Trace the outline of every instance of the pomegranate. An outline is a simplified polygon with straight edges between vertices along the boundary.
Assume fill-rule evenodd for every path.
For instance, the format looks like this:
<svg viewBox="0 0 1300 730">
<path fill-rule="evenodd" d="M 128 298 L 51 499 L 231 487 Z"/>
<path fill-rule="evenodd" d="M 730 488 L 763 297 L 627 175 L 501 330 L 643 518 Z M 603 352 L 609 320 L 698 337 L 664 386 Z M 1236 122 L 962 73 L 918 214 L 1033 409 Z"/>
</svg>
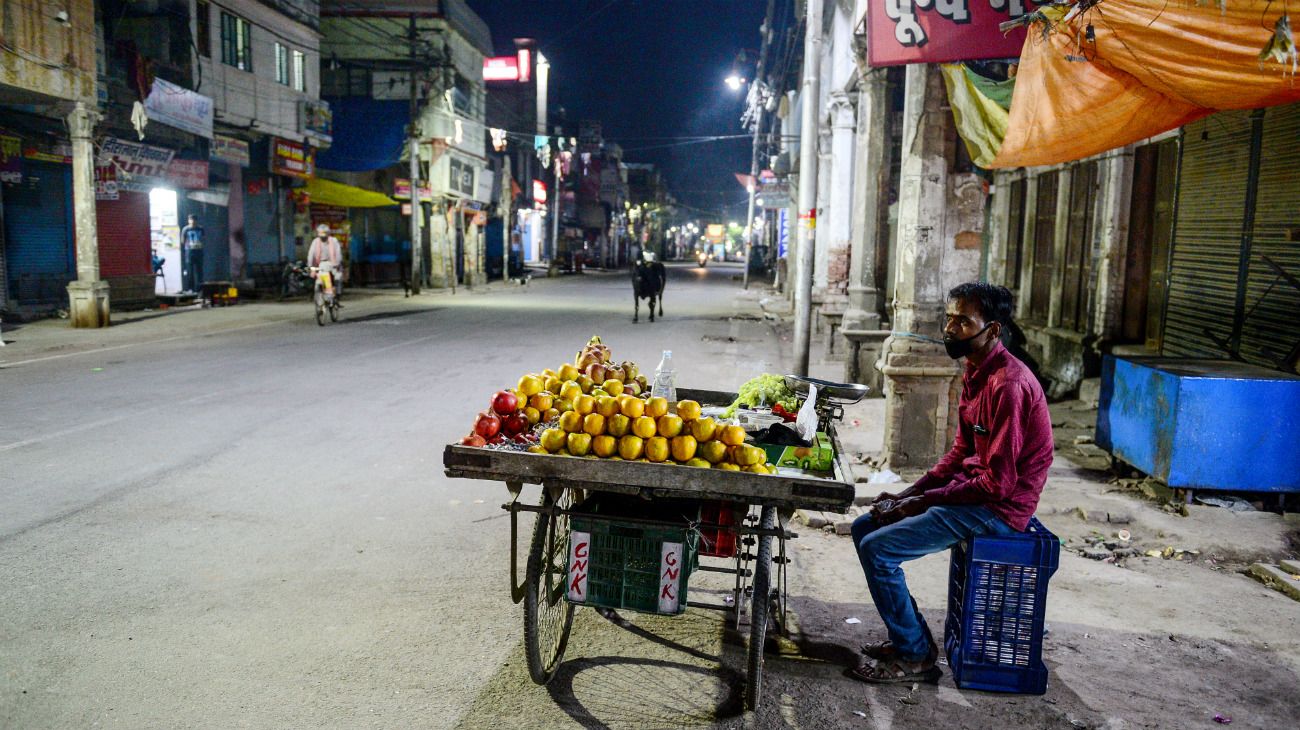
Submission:
<svg viewBox="0 0 1300 730">
<path fill-rule="evenodd" d="M 497 415 L 488 411 L 484 411 L 479 414 L 474 425 L 474 432 L 481 437 L 489 441 L 499 433 L 502 425 L 501 420 Z"/>
<path fill-rule="evenodd" d="M 517 410 L 518 398 L 514 393 L 507 390 L 502 390 L 495 393 L 492 400 L 491 406 L 493 411 L 502 416 L 510 414 Z"/>
<path fill-rule="evenodd" d="M 476 447 L 483 447 L 486 443 L 484 438 L 476 433 L 472 433 L 462 438 L 460 442 L 462 445 Z"/>
<path fill-rule="evenodd" d="M 504 432 L 509 435 L 519 434 L 527 430 L 529 426 L 527 417 L 523 412 L 515 411 L 501 419 Z"/>
</svg>

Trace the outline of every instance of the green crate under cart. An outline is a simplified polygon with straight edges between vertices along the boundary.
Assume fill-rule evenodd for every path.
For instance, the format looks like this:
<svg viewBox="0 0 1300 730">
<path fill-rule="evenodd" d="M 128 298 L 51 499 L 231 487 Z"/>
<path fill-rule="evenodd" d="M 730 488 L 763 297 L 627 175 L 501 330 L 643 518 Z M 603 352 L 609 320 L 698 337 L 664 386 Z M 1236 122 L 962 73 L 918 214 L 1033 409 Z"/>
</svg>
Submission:
<svg viewBox="0 0 1300 730">
<path fill-rule="evenodd" d="M 697 565 L 699 533 L 685 525 L 645 524 L 591 516 L 571 516 L 566 595 L 571 604 L 670 615 L 682 614 L 686 609 L 688 577 Z"/>
</svg>

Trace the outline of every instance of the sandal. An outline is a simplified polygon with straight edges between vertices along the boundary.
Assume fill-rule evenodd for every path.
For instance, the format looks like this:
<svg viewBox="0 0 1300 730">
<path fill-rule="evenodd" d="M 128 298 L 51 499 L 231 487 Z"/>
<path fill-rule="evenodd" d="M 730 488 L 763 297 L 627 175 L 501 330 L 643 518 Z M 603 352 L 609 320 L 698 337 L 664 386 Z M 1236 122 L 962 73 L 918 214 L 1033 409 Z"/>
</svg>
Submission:
<svg viewBox="0 0 1300 730">
<path fill-rule="evenodd" d="M 924 663 L 913 663 L 900 660 L 894 660 L 873 665 L 866 664 L 844 669 L 844 675 L 850 678 L 872 684 L 894 684 L 924 682 L 936 685 L 943 671 L 933 665 L 926 667 Z"/>
<path fill-rule="evenodd" d="M 879 661 L 892 660 L 898 657 L 897 651 L 891 640 L 886 640 L 876 643 L 863 644 L 859 652 L 868 657 Z M 925 662 L 931 663 L 935 662 L 940 654 L 937 646 L 932 640 Z"/>
<path fill-rule="evenodd" d="M 864 644 L 860 649 L 860 653 L 870 658 L 877 660 L 884 660 L 893 659 L 896 655 L 896 650 L 891 640 L 887 639 L 881 642 Z"/>
</svg>

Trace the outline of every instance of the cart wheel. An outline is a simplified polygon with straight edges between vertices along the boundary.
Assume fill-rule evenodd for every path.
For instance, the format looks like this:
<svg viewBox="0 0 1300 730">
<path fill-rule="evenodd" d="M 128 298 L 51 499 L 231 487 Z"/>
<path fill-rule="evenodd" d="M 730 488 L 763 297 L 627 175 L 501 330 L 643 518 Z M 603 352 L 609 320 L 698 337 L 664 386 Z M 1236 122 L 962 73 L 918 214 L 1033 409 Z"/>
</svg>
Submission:
<svg viewBox="0 0 1300 730">
<path fill-rule="evenodd" d="M 758 548 L 753 571 L 750 624 L 751 628 L 750 640 L 747 648 L 745 706 L 749 710 L 757 710 L 761 694 L 765 644 L 772 598 L 771 581 L 772 553 L 772 535 L 767 534 L 758 536 Z M 771 530 L 776 527 L 776 511 L 774 507 L 766 506 L 761 510 L 760 529 Z"/>
<path fill-rule="evenodd" d="M 339 314 L 339 307 L 336 299 L 335 301 L 331 303 L 329 310 L 330 322 L 337 322 Z"/>
<path fill-rule="evenodd" d="M 569 518 L 565 515 L 538 514 L 526 568 L 525 625 L 525 644 L 529 673 L 535 683 L 544 685 L 552 679 L 564 653 L 572 624 L 574 606 L 565 599 L 566 562 L 568 555 Z M 543 507 L 555 504 L 564 509 L 572 506 L 571 490 L 565 490 L 557 502 L 550 495 L 548 490 L 544 490 Z"/>
<path fill-rule="evenodd" d="M 324 307 L 323 296 L 319 291 L 314 294 L 315 312 L 316 321 L 318 325 L 324 327 Z"/>
</svg>

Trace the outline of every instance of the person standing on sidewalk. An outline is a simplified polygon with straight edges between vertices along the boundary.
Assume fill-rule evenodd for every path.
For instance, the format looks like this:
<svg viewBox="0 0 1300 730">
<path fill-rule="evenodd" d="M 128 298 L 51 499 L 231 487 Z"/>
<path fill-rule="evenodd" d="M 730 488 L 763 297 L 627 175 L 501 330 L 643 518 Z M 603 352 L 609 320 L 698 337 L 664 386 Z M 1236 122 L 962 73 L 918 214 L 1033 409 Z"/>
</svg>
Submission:
<svg viewBox="0 0 1300 730">
<path fill-rule="evenodd" d="M 874 603 L 888 631 L 888 640 L 861 648 L 876 663 L 848 669 L 850 677 L 872 683 L 935 681 L 942 673 L 936 665 L 939 650 L 906 584 L 901 563 L 948 549 L 958 542 L 982 535 L 1023 532 L 1035 511 L 1053 456 L 1052 428 L 1044 393 L 1032 371 L 1007 351 L 1000 338 L 1011 329 L 1012 296 L 1006 288 L 980 282 L 962 284 L 949 291 L 943 339 L 947 354 L 954 359 L 966 358 L 957 434 L 949 452 L 911 487 L 898 494 L 882 493 L 874 501 L 872 510 L 855 520 L 850 533 Z"/>
<path fill-rule="evenodd" d="M 204 280 L 203 273 L 203 243 L 204 231 L 203 227 L 197 224 L 196 216 L 192 214 L 188 216 L 188 222 L 181 232 L 181 242 L 183 254 L 183 288 L 187 291 L 201 294 L 201 286 Z"/>
</svg>

